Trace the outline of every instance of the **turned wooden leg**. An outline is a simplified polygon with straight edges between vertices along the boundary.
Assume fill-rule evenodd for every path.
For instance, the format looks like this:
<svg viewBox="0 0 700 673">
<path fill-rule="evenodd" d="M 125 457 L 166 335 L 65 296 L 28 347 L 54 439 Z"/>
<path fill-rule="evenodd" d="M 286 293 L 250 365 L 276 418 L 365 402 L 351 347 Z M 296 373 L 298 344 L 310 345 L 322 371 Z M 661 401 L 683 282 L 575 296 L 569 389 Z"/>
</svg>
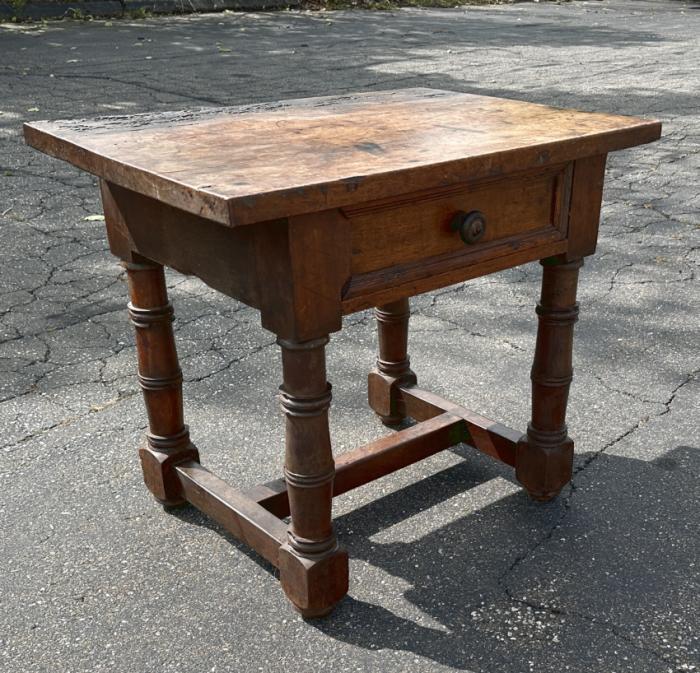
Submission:
<svg viewBox="0 0 700 673">
<path fill-rule="evenodd" d="M 280 400 L 286 419 L 286 448 L 284 473 L 287 489 L 291 519 L 287 543 L 280 548 L 279 559 L 280 580 L 285 592 L 297 610 L 306 618 L 318 617 L 328 613 L 348 591 L 348 554 L 339 548 L 332 526 L 331 514 L 335 465 L 331 447 L 328 420 L 328 411 L 331 399 L 331 385 L 326 381 L 325 348 L 328 338 L 323 338 L 300 343 L 277 339 L 282 350 L 283 384 L 280 388 Z"/>
<path fill-rule="evenodd" d="M 135 328 L 138 359 L 138 377 L 142 389 L 149 422 L 146 447 L 139 450 L 145 483 L 159 502 L 170 507 L 184 502 L 179 481 L 173 469 L 176 464 L 189 460 L 199 460 L 197 449 L 190 441 L 188 429 L 183 421 L 182 376 L 178 361 L 172 328 L 173 310 L 168 298 L 162 266 L 155 263 L 124 263 L 128 276 L 130 300 L 128 308 L 131 321 Z"/>
<path fill-rule="evenodd" d="M 409 299 L 406 298 L 375 308 L 378 332 L 379 352 L 375 370 L 368 375 L 368 391 L 369 405 L 377 414 L 385 425 L 397 425 L 406 417 L 405 406 L 400 395 L 395 394 L 397 385 L 417 384 L 416 374 L 410 369 L 410 360 L 407 352 L 408 326 L 410 315 Z"/>
<path fill-rule="evenodd" d="M 571 479 L 574 444 L 568 436 L 565 421 L 569 387 L 573 375 L 572 362 L 573 331 L 578 315 L 576 296 L 579 269 L 583 263 L 581 259 L 566 263 L 552 263 L 548 260 L 542 262 L 544 268 L 541 297 L 537 310 L 539 321 L 534 361 L 531 375 L 532 383 L 532 419 L 528 426 L 527 434 L 520 439 L 516 451 L 516 476 L 533 499 L 543 501 L 552 500 Z"/>
</svg>

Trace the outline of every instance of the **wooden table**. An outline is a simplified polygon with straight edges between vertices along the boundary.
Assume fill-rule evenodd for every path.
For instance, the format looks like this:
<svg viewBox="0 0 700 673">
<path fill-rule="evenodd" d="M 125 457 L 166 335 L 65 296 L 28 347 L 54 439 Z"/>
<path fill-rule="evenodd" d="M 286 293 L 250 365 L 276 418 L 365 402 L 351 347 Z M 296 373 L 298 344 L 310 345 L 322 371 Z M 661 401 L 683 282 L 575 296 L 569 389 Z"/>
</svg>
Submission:
<svg viewBox="0 0 700 673">
<path fill-rule="evenodd" d="M 657 140 L 661 128 L 658 121 L 564 110 L 509 100 L 425 88 L 221 108 L 26 124 L 27 143 L 99 176 L 110 249 L 127 268 L 130 294 L 129 314 L 136 331 L 139 376 L 149 420 L 147 444 L 140 452 L 145 482 L 156 498 L 166 505 L 193 503 L 277 567 L 286 595 L 305 618 L 326 614 L 348 591 L 348 558 L 335 539 L 331 514 L 333 497 L 462 442 L 514 467 L 519 482 L 537 501 L 554 498 L 571 477 L 573 446 L 565 424 L 574 324 L 577 318 L 576 287 L 581 260 L 595 250 L 607 152 Z M 183 422 L 182 379 L 171 326 L 173 310 L 167 296 L 163 264 L 200 278 L 208 285 L 259 310 L 263 326 L 278 336 L 284 373 L 279 399 L 287 421 L 284 479 L 244 490 L 234 489 L 205 468 Z M 544 267 L 532 380 L 532 416 L 524 435 L 419 388 L 407 354 L 409 297 L 537 259 Z M 330 333 L 340 330 L 343 315 L 375 306 L 379 340 L 377 368 L 369 374 L 369 405 L 391 427 L 410 417 L 418 423 L 334 459 L 327 426 L 331 389 L 326 377 L 324 349 Z"/>
</svg>

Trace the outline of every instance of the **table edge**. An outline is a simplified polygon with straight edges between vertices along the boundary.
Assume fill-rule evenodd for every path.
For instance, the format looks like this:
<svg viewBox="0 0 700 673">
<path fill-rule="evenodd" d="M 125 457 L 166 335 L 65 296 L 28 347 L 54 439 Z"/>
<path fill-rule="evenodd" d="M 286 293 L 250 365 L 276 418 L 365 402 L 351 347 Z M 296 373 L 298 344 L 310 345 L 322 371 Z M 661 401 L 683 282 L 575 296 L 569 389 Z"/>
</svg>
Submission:
<svg viewBox="0 0 700 673">
<path fill-rule="evenodd" d="M 653 142 L 661 137 L 662 121 L 630 117 L 635 122 L 623 128 L 488 153 L 421 166 L 376 173 L 366 176 L 353 176 L 255 194 L 231 197 L 195 188 L 173 179 L 103 155 L 97 155 L 73 141 L 57 137 L 35 125 L 43 122 L 24 122 L 23 127 L 25 143 L 48 155 L 65 161 L 106 181 L 166 203 L 171 206 L 230 227 L 249 225 L 258 222 L 308 214 L 405 194 L 410 192 L 506 175 L 510 173 L 607 153 Z M 435 174 L 442 169 L 442 179 L 436 181 Z M 99 171 L 95 163 L 98 159 L 103 164 Z M 398 190 L 392 183 L 402 186 Z"/>
</svg>

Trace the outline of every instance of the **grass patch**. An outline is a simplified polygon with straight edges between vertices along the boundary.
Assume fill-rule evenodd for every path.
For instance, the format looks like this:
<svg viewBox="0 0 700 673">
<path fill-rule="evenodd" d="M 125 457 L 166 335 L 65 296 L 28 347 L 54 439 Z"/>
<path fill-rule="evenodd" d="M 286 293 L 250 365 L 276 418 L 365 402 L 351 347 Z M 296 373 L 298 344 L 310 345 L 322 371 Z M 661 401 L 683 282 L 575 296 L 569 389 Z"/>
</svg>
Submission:
<svg viewBox="0 0 700 673">
<path fill-rule="evenodd" d="M 11 7 L 13 13 L 11 19 L 14 21 L 18 20 L 21 16 L 26 5 L 28 0 L 8 0 L 7 4 Z"/>
</svg>

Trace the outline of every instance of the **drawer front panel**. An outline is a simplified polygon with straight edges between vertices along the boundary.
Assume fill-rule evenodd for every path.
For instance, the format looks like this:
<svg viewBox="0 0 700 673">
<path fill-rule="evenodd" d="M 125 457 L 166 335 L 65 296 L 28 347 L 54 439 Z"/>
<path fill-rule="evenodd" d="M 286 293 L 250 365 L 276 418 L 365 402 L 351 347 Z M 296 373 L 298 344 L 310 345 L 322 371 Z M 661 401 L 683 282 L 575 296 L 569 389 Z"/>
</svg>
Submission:
<svg viewBox="0 0 700 673">
<path fill-rule="evenodd" d="M 521 249 L 531 239 L 535 245 L 536 233 L 561 233 L 561 239 L 565 236 L 566 202 L 572 172 L 566 164 L 523 174 L 418 193 L 343 211 L 350 221 L 352 236 L 352 276 L 408 265 L 413 266 L 423 260 L 434 262 L 442 256 L 452 257 L 463 254 L 465 264 L 477 252 L 480 259 L 487 257 L 490 248 L 497 254 L 502 254 L 504 244 L 512 243 L 513 249 Z M 466 244 L 451 226 L 455 213 L 479 211 L 485 216 L 486 226 L 483 236 L 476 243 Z"/>
</svg>

